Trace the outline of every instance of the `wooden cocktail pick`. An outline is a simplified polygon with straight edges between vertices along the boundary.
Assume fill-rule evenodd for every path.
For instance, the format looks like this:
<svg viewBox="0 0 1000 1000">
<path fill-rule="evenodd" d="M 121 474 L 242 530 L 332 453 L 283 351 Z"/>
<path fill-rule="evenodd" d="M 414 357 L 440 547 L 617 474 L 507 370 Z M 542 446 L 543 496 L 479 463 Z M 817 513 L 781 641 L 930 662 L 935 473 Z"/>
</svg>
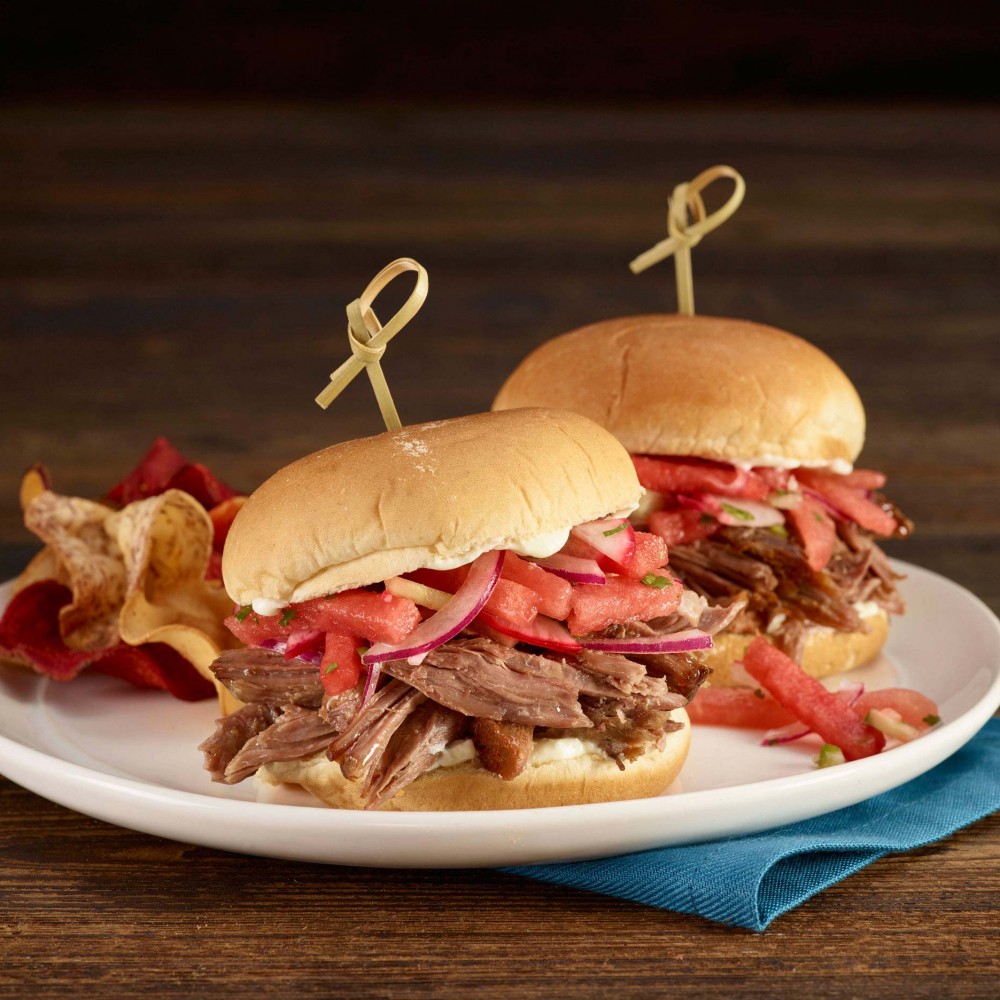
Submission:
<svg viewBox="0 0 1000 1000">
<path fill-rule="evenodd" d="M 421 264 L 410 258 L 400 258 L 387 265 L 370 282 L 360 297 L 347 305 L 348 334 L 351 356 L 331 374 L 329 383 L 316 398 L 316 403 L 325 410 L 362 370 L 367 372 L 387 430 L 400 429 L 401 423 L 380 363 L 388 342 L 400 332 L 422 307 L 428 293 L 428 274 Z M 382 327 L 372 307 L 378 295 L 392 280 L 406 272 L 415 272 L 417 277 L 414 289 L 400 310 Z"/>
<path fill-rule="evenodd" d="M 694 316 L 694 302 L 691 248 L 697 245 L 705 235 L 724 223 L 733 215 L 742 202 L 745 192 L 745 183 L 742 177 L 733 167 L 718 164 L 704 171 L 691 181 L 676 185 L 669 201 L 668 222 L 668 237 L 634 259 L 629 265 L 632 272 L 637 274 L 670 256 L 674 256 L 675 262 L 678 300 L 678 312 Z M 724 205 L 710 215 L 706 214 L 701 192 L 716 180 L 727 177 L 735 182 L 735 189 Z"/>
</svg>

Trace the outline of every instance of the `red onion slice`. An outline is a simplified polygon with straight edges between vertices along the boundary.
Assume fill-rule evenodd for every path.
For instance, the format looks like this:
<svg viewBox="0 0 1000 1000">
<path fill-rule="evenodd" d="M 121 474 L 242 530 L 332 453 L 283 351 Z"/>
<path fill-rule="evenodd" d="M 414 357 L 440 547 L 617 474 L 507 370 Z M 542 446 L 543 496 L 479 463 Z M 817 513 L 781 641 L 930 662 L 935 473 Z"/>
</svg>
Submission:
<svg viewBox="0 0 1000 1000">
<path fill-rule="evenodd" d="M 722 524 L 731 526 L 752 527 L 767 527 L 784 523 L 784 514 L 770 504 L 738 497 L 727 497 L 706 493 L 678 495 L 678 502 L 683 506 L 703 511 L 712 515 Z"/>
<path fill-rule="evenodd" d="M 662 636 L 641 636 L 624 639 L 603 639 L 581 641 L 583 648 L 606 652 L 627 654 L 674 653 L 688 652 L 712 648 L 713 642 L 710 634 L 698 629 L 690 629 Z"/>
<path fill-rule="evenodd" d="M 626 518 L 606 518 L 572 527 L 572 534 L 586 543 L 592 548 L 621 566 L 627 566 L 633 557 L 635 550 L 635 539 L 634 530 Z"/>
<path fill-rule="evenodd" d="M 533 560 L 540 566 L 555 575 L 574 583 L 601 585 L 607 584 L 606 577 L 596 560 L 558 554 L 546 558 Z"/>
<path fill-rule="evenodd" d="M 514 624 L 483 611 L 478 620 L 489 628 L 527 644 L 565 653 L 578 653 L 583 648 L 580 642 L 574 638 L 563 623 L 542 615 L 537 615 L 530 625 L 524 626 Z"/>
<path fill-rule="evenodd" d="M 498 550 L 480 555 L 472 564 L 466 579 L 443 608 L 417 626 L 403 642 L 398 644 L 380 643 L 372 646 L 362 657 L 362 662 L 369 667 L 376 667 L 385 661 L 406 659 L 427 653 L 455 636 L 473 620 L 489 599 L 501 574 L 505 552 Z M 369 680 L 375 670 L 369 670 Z"/>
</svg>

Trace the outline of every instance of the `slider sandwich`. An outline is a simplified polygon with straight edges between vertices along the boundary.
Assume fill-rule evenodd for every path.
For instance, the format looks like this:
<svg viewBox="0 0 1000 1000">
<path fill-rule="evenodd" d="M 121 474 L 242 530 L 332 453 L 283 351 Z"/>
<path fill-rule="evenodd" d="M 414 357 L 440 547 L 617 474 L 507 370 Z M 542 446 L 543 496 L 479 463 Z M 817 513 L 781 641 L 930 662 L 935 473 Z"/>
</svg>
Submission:
<svg viewBox="0 0 1000 1000">
<path fill-rule="evenodd" d="M 782 330 L 740 320 L 681 315 L 649 315 L 605 321 L 556 337 L 527 356 L 505 382 L 493 406 L 498 411 L 540 404 L 569 408 L 605 426 L 628 450 L 646 495 L 630 520 L 668 543 L 671 571 L 715 608 L 740 609 L 707 655 L 714 685 L 751 683 L 735 665 L 755 635 L 765 635 L 816 678 L 860 666 L 875 658 L 886 640 L 890 615 L 904 612 L 896 577 L 878 542 L 908 535 L 913 525 L 881 492 L 886 475 L 853 467 L 865 439 L 865 413 L 857 391 L 842 370 L 818 348 Z"/>
<path fill-rule="evenodd" d="M 233 784 L 255 774 L 265 781 L 298 784 L 334 807 L 416 810 L 498 809 L 581 803 L 659 795 L 675 780 L 687 754 L 690 730 L 684 708 L 708 672 L 703 660 L 713 632 L 731 618 L 683 587 L 667 565 L 667 547 L 659 537 L 635 530 L 626 518 L 643 496 L 630 456 L 606 430 L 573 412 L 523 409 L 411 426 L 327 448 L 282 468 L 249 498 L 233 523 L 222 557 L 223 580 L 237 608 L 226 623 L 246 648 L 226 652 L 211 666 L 229 709 L 201 748 L 213 779 Z"/>
</svg>

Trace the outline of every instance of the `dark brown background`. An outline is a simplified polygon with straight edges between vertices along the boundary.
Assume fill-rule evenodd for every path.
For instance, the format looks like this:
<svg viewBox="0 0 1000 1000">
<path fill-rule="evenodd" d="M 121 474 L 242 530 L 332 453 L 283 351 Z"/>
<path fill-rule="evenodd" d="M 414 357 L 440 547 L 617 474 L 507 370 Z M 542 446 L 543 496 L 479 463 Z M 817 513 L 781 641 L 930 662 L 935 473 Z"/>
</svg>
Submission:
<svg viewBox="0 0 1000 1000">
<path fill-rule="evenodd" d="M 368 388 L 360 382 L 326 414 L 311 401 L 346 350 L 344 307 L 386 261 L 409 253 L 429 267 L 432 292 L 421 314 L 390 348 L 385 369 L 408 422 L 483 409 L 515 360 L 546 337 L 600 317 L 675 307 L 670 264 L 633 278 L 626 262 L 663 235 L 669 188 L 715 162 L 731 162 L 747 176 L 748 198 L 736 218 L 694 251 L 698 310 L 748 317 L 791 329 L 824 347 L 858 384 L 869 414 L 864 464 L 887 470 L 893 497 L 918 521 L 918 533 L 893 553 L 949 575 L 998 609 L 1000 430 L 998 291 L 1000 118 L 986 73 L 993 36 L 955 9 L 933 20 L 912 4 L 907 13 L 784 14 L 767 6 L 713 17 L 694 8 L 626 4 L 602 26 L 539 11 L 529 36 L 515 14 L 463 32 L 451 4 L 427 5 L 441 46 L 432 53 L 411 19 L 364 16 L 361 4 L 332 7 L 325 20 L 251 4 L 105 5 L 54 18 L 44 4 L 19 7 L 8 24 L 0 134 L 0 576 L 14 576 L 35 547 L 20 524 L 15 495 L 22 467 L 43 459 L 61 490 L 99 496 L 161 432 L 243 489 L 310 448 L 381 426 Z M 501 996 L 824 995 L 992 996 L 996 993 L 1000 823 L 989 819 L 935 847 L 877 863 L 780 920 L 764 935 L 489 872 L 403 872 L 343 869 L 239 857 L 134 834 L 71 813 L 0 780 L 0 994 L 255 995 L 466 996 L 477 987 Z"/>
</svg>

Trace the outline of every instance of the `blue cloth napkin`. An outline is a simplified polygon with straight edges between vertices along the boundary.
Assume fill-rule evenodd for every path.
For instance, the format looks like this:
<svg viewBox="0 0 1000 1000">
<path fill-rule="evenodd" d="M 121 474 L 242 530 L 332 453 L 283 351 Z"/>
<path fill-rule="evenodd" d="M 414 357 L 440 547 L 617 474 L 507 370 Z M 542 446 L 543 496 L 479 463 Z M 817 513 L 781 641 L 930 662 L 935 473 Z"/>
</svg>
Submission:
<svg viewBox="0 0 1000 1000">
<path fill-rule="evenodd" d="M 911 850 L 943 838 L 1000 808 L 1000 719 L 994 717 L 972 741 L 930 772 L 882 795 L 832 813 L 762 833 L 689 846 L 666 848 L 597 861 L 515 867 L 502 870 L 545 881 L 580 888 L 760 931 L 765 929 L 775 918 L 886 854 Z"/>
</svg>

